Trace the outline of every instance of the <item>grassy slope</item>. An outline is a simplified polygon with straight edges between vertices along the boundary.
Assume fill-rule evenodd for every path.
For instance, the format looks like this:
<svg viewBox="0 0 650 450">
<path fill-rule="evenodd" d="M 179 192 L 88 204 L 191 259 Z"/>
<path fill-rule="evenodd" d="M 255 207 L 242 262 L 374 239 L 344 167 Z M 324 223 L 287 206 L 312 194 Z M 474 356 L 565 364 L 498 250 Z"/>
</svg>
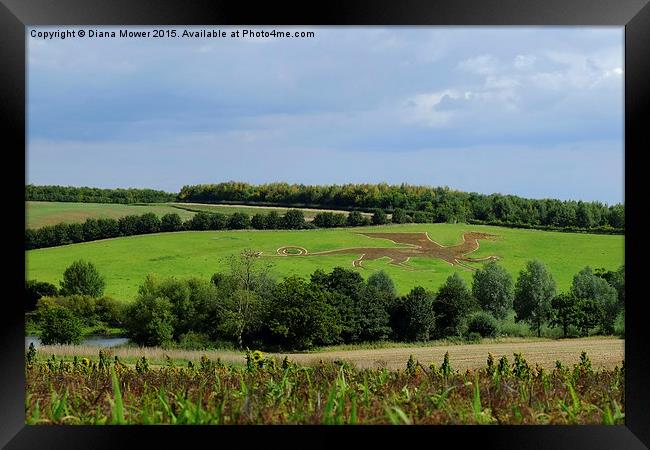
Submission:
<svg viewBox="0 0 650 450">
<path fill-rule="evenodd" d="M 352 255 L 297 257 L 274 256 L 278 247 L 286 245 L 303 246 L 310 252 L 356 246 L 390 247 L 396 245 L 388 241 L 357 235 L 361 228 L 291 231 L 217 231 L 166 233 L 129 237 L 35 250 L 27 252 L 27 278 L 58 283 L 65 268 L 77 259 L 91 260 L 106 277 L 107 283 L 106 293 L 119 299 L 130 300 L 136 295 L 138 287 L 149 272 L 164 277 L 169 276 L 186 277 L 195 276 L 209 278 L 214 272 L 226 270 L 226 257 L 247 248 L 263 251 L 275 274 L 281 277 L 293 274 L 307 277 L 317 268 L 329 270 L 336 266 L 351 267 Z M 616 269 L 623 263 L 624 237 L 613 235 L 597 235 L 539 231 L 459 224 L 410 224 L 367 228 L 372 232 L 427 231 L 431 238 L 444 245 L 453 245 L 460 242 L 464 230 L 477 230 L 491 232 L 504 238 L 497 241 L 481 241 L 481 247 L 470 256 L 475 257 L 497 255 L 502 258 L 500 263 L 515 276 L 529 259 L 539 259 L 548 265 L 556 280 L 560 290 L 566 290 L 570 285 L 573 275 L 586 265 Z M 387 264 L 387 260 L 365 262 L 366 269 L 356 269 L 365 277 L 380 269 L 386 270 L 395 281 L 400 293 L 404 293 L 417 284 L 430 289 L 437 289 L 450 274 L 457 271 L 469 282 L 472 276 L 470 271 L 454 267 L 441 260 L 412 258 L 408 263 L 419 270 L 410 271 Z"/>
</svg>

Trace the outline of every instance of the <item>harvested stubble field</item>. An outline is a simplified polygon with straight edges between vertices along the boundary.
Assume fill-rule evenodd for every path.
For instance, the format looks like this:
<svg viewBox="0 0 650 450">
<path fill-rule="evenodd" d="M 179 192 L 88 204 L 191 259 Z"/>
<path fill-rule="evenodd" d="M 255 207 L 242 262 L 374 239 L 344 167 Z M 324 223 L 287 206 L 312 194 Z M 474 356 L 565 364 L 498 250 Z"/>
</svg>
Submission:
<svg viewBox="0 0 650 450">
<path fill-rule="evenodd" d="M 410 355 L 421 362 L 426 363 L 442 361 L 444 354 L 448 352 L 454 362 L 454 366 L 460 370 L 475 369 L 484 366 L 487 353 L 491 353 L 498 358 L 504 356 L 511 358 L 514 353 L 522 353 L 531 364 L 537 364 L 548 369 L 552 368 L 558 360 L 564 364 L 577 364 L 581 352 L 586 351 L 590 358 L 594 367 L 605 369 L 612 369 L 624 360 L 624 340 L 614 338 L 582 339 L 548 340 L 533 342 L 516 342 L 471 344 L 455 345 L 444 345 L 428 347 L 369 349 L 325 352 L 309 354 L 288 354 L 289 358 L 301 364 L 314 364 L 321 359 L 350 361 L 360 368 L 371 368 L 384 367 L 393 370 L 404 367 Z M 278 357 L 285 357 L 281 353 Z"/>
<path fill-rule="evenodd" d="M 341 214 L 347 216 L 350 212 L 342 210 L 338 210 L 311 208 L 268 206 L 240 205 L 236 204 L 208 204 L 184 202 L 182 203 L 170 203 L 171 206 L 189 211 L 196 212 L 202 211 L 205 212 L 217 212 L 225 214 L 232 214 L 236 212 L 244 213 L 250 216 L 259 213 L 267 214 L 272 211 L 276 211 L 281 216 L 291 209 L 300 209 L 304 213 L 305 220 L 312 221 L 316 215 L 321 212 L 329 212 Z M 369 218 L 373 215 L 370 213 L 360 213 Z"/>
<path fill-rule="evenodd" d="M 581 354 L 577 364 L 570 366 L 560 364 L 550 370 L 533 365 L 518 353 L 510 361 L 488 357 L 481 369 L 462 371 L 447 354 L 441 364 L 425 365 L 411 359 L 401 370 L 361 369 L 342 362 L 323 362 L 313 366 L 303 366 L 284 359 L 280 364 L 254 351 L 247 356 L 246 366 L 232 366 L 203 357 L 198 363 L 180 367 L 172 363 L 158 368 L 150 367 L 146 360 L 140 360 L 134 369 L 108 354 L 100 354 L 98 363 L 86 359 L 69 362 L 53 359 L 42 362 L 28 354 L 26 370 L 26 423 L 31 424 L 622 424 L 624 420 L 624 371 L 620 366 L 610 370 L 595 370 L 587 354 Z"/>
<path fill-rule="evenodd" d="M 575 274 L 586 266 L 616 270 L 624 261 L 624 236 L 553 232 L 460 224 L 410 224 L 369 227 L 307 230 L 262 230 L 216 231 L 163 233 L 119 238 L 27 251 L 27 278 L 58 284 L 66 267 L 78 259 L 90 260 L 106 278 L 106 294 L 124 301 L 132 300 L 147 274 L 153 273 L 161 277 L 200 277 L 208 279 L 216 272 L 228 270 L 227 257 L 247 249 L 261 251 L 264 261 L 272 266 L 272 273 L 279 278 L 296 275 L 307 278 L 317 269 L 331 271 L 335 266 L 353 268 L 366 278 L 378 270 L 385 270 L 394 281 L 399 294 L 404 294 L 417 285 L 436 291 L 451 273 L 458 272 L 468 283 L 472 278 L 472 268 L 480 267 L 482 263 L 469 260 L 496 257 L 501 265 L 515 277 L 530 259 L 538 259 L 545 263 L 553 275 L 561 292 L 568 289 Z M 432 257 L 434 252 L 408 255 L 409 259 L 401 264 L 390 264 L 391 253 L 373 260 L 364 260 L 360 268 L 352 264 L 362 256 L 363 250 L 353 254 L 343 249 L 409 249 L 408 245 L 377 237 L 379 233 L 397 234 L 412 233 L 424 235 L 444 247 L 462 246 L 466 232 L 485 233 L 497 238 L 481 239 L 476 249 L 463 255 L 462 265 L 455 265 L 442 258 Z M 284 247 L 303 248 L 308 253 L 304 256 L 282 256 L 277 253 Z M 447 249 L 436 252 L 444 256 Z"/>
<path fill-rule="evenodd" d="M 594 368 L 612 369 L 624 360 L 624 340 L 616 338 L 593 337 L 589 338 L 552 340 L 548 339 L 533 340 L 516 338 L 502 339 L 489 343 L 452 345 L 436 344 L 429 346 L 320 351 L 305 353 L 267 353 L 280 362 L 285 356 L 299 364 L 308 365 L 317 364 L 320 360 L 327 361 L 342 360 L 351 363 L 360 368 L 385 368 L 392 370 L 403 368 L 411 355 L 422 363 L 439 363 L 447 351 L 454 361 L 454 366 L 461 370 L 476 369 L 484 366 L 487 353 L 491 353 L 498 358 L 504 356 L 511 358 L 514 353 L 522 353 L 531 364 L 538 364 L 546 369 L 554 368 L 556 360 L 568 365 L 577 363 L 581 352 L 585 351 L 589 356 Z M 144 356 L 152 362 L 162 362 L 168 357 L 174 360 L 198 362 L 204 356 L 230 363 L 244 364 L 245 360 L 245 353 L 223 350 L 180 350 L 156 348 L 119 347 L 110 350 L 112 354 L 126 361 L 134 361 Z M 68 359 L 75 356 L 91 358 L 97 356 L 98 346 L 40 346 L 39 353 L 43 355 L 54 355 Z"/>
</svg>

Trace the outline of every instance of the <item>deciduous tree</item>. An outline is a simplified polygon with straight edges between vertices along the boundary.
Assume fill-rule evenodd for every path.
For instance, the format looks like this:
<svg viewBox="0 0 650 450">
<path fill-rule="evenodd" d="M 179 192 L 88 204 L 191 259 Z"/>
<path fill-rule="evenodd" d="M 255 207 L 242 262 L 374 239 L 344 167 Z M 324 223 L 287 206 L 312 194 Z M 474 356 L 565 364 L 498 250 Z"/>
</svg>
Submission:
<svg viewBox="0 0 650 450">
<path fill-rule="evenodd" d="M 39 311 L 39 322 L 41 331 L 40 340 L 42 344 L 46 345 L 63 344 L 61 345 L 80 344 L 82 336 L 82 325 L 80 319 L 74 315 L 71 311 L 66 308 L 56 305 L 49 305 Z"/>
<path fill-rule="evenodd" d="M 489 262 L 483 268 L 479 269 L 474 273 L 473 278 L 472 290 L 473 294 L 483 309 L 490 312 L 497 318 L 504 319 L 511 308 L 512 310 L 514 295 L 512 277 L 506 270 L 495 262 Z"/>
<path fill-rule="evenodd" d="M 446 281 L 440 288 L 437 293 L 433 307 L 436 318 L 436 330 L 439 337 L 461 335 L 461 327 L 465 318 L 477 308 L 477 304 L 465 282 L 457 273 L 448 277 Z"/>
<path fill-rule="evenodd" d="M 93 263 L 79 260 L 72 263 L 64 272 L 60 290 L 62 295 L 74 295 L 72 294 L 88 295 L 94 297 L 99 297 L 103 294 L 105 286 L 104 277 L 99 273 Z"/>
<path fill-rule="evenodd" d="M 527 263 L 525 267 L 520 273 L 515 286 L 515 294 L 513 306 L 516 313 L 515 321 L 526 321 L 537 330 L 538 337 L 541 336 L 541 328 L 552 316 L 551 300 L 555 297 L 556 289 L 555 282 L 551 273 L 547 269 L 542 262 L 535 260 Z"/>
</svg>

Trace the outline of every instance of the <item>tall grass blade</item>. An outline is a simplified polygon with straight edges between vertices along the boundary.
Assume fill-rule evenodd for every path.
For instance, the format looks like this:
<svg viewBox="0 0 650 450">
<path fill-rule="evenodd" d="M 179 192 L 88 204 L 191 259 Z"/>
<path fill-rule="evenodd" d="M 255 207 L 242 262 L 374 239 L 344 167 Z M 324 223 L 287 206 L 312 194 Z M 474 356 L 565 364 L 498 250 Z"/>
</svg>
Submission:
<svg viewBox="0 0 650 450">
<path fill-rule="evenodd" d="M 124 415 L 124 407 L 120 388 L 119 381 L 115 372 L 113 366 L 111 366 L 111 374 L 113 394 L 114 398 L 111 406 L 112 418 L 112 423 L 121 425 L 126 423 Z"/>
</svg>

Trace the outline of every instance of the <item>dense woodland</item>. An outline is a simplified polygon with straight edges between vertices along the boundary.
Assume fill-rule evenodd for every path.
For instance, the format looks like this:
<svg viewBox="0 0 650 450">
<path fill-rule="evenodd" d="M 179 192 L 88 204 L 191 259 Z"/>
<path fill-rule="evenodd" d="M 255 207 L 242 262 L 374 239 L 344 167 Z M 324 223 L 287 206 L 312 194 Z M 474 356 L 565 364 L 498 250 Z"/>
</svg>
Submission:
<svg viewBox="0 0 650 450">
<path fill-rule="evenodd" d="M 599 202 L 565 201 L 551 199 L 535 200 L 512 195 L 467 193 L 453 190 L 446 187 L 415 186 L 406 184 L 397 185 L 379 184 L 357 184 L 310 186 L 299 184 L 275 183 L 256 185 L 238 182 L 184 186 L 177 197 L 179 201 L 208 203 L 215 202 L 230 202 L 284 205 L 298 205 L 339 209 L 352 209 L 371 210 L 378 208 L 390 213 L 400 209 L 415 222 L 463 222 L 478 221 L 486 223 L 513 224 L 566 228 L 570 227 L 586 229 L 606 228 L 621 229 L 625 228 L 624 205 L 618 204 L 609 206 Z"/>
<path fill-rule="evenodd" d="M 125 189 L 104 189 L 88 187 L 78 187 L 47 185 L 43 186 L 31 185 L 26 185 L 25 195 L 27 201 L 73 202 L 94 203 L 119 203 L 123 204 L 136 203 L 154 203 L 175 201 L 177 196 L 176 194 L 150 189 L 137 189 L 133 188 Z"/>
</svg>

